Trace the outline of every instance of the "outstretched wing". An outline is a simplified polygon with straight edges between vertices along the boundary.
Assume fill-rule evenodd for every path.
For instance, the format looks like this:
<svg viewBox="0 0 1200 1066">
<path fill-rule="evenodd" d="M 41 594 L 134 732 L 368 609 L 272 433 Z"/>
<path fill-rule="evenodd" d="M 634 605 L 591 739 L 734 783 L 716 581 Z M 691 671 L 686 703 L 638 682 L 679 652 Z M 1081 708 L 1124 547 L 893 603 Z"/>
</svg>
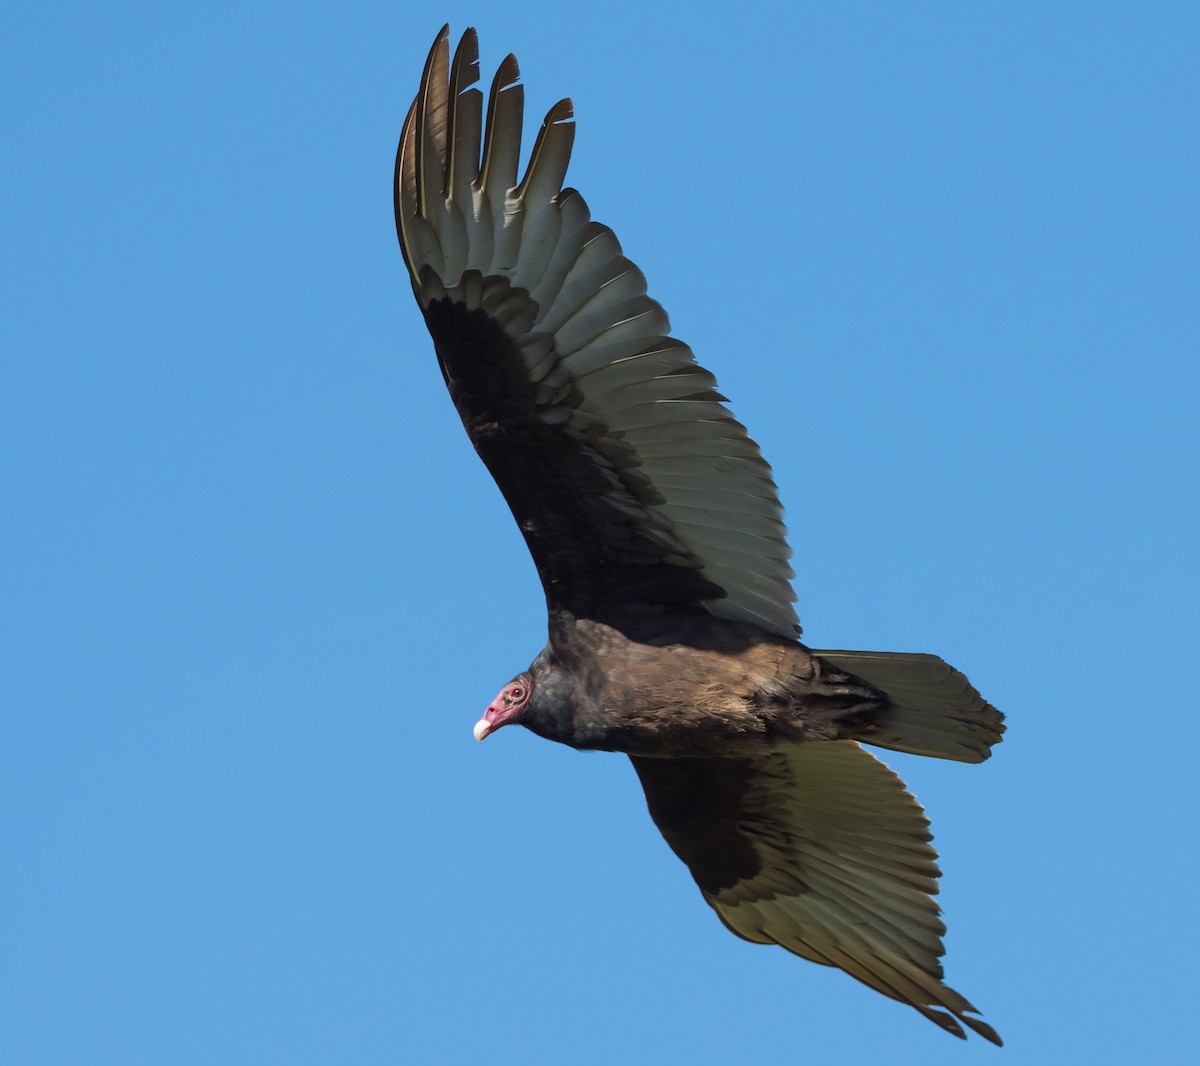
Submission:
<svg viewBox="0 0 1200 1066">
<path fill-rule="evenodd" d="M 428 324 L 450 393 L 470 436 L 514 513 L 541 575 L 549 606 L 615 622 L 666 607 L 746 620 L 790 637 L 798 633 L 782 515 L 770 469 L 686 345 L 670 336 L 667 314 L 647 294 L 644 275 L 623 253 L 611 230 L 593 221 L 580 194 L 562 187 L 574 136 L 572 104 L 567 99 L 552 107 L 538 135 L 523 179 L 517 180 L 523 105 L 517 62 L 511 54 L 501 65 L 492 86 L 484 126 L 475 31 L 466 31 L 451 63 L 447 27 L 437 37 L 399 143 L 395 182 L 396 226 L 415 293 Z"/>
<path fill-rule="evenodd" d="M 964 1038 L 961 1022 L 997 1045 L 1001 1039 L 966 999 L 942 983 L 943 925 L 933 898 L 940 873 L 924 813 L 897 775 L 851 740 L 797 745 L 759 757 L 740 759 L 663 759 L 631 757 L 645 791 L 651 816 L 676 854 L 688 866 L 703 895 L 729 929 L 749 941 L 778 945 L 811 961 L 838 967 L 884 995 L 908 1004 L 949 1032 Z"/>
</svg>

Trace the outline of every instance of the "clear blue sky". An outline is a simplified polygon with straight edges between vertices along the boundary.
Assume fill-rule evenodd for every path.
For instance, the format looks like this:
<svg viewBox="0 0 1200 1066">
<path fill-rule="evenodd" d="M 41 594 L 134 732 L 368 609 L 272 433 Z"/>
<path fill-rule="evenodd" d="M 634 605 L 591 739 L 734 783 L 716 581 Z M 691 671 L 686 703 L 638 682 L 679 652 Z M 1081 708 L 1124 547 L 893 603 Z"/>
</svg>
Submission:
<svg viewBox="0 0 1200 1066">
<path fill-rule="evenodd" d="M 0 44 L 0 360 L 0 703 L 0 1062 L 19 1064 L 862 1062 L 1185 1062 L 1194 1048 L 1196 520 L 1198 30 L 1195 4 L 727 4 L 718 17 L 693 4 L 229 4 L 200 5 L 36 3 L 8 11 Z M 723 930 L 651 824 L 627 760 L 561 749 L 514 729 L 477 746 L 470 728 L 491 696 L 544 642 L 542 594 L 517 530 L 452 413 L 394 241 L 390 184 L 395 139 L 435 32 L 479 26 L 486 70 L 516 50 L 535 119 L 561 94 L 575 97 L 580 127 L 570 179 L 611 226 L 775 466 L 796 549 L 801 616 L 811 645 L 939 652 L 1009 714 L 1009 737 L 982 768 L 889 757 L 929 809 L 943 856 L 948 982 L 978 1004 L 1010 1046 L 963 1045 L 842 975 L 736 939 Z"/>
</svg>

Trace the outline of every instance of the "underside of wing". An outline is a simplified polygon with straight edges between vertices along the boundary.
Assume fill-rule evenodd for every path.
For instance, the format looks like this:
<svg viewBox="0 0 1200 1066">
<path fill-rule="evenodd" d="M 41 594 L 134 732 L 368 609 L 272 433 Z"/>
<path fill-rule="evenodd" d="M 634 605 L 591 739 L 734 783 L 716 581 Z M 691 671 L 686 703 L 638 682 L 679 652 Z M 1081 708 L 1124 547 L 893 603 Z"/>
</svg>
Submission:
<svg viewBox="0 0 1200 1066">
<path fill-rule="evenodd" d="M 811 961 L 840 968 L 877 991 L 909 1005 L 953 1035 L 965 1036 L 961 1023 L 998 1045 L 1001 1039 L 966 999 L 942 983 L 943 926 L 935 900 L 939 872 L 924 812 L 892 771 L 852 741 L 804 743 L 763 756 L 740 759 L 632 759 L 644 787 L 651 815 L 671 847 L 688 866 L 706 899 L 730 930 L 753 943 L 777 944 Z"/>
<path fill-rule="evenodd" d="M 518 179 L 523 100 L 516 60 L 511 55 L 499 66 L 485 113 L 478 81 L 478 45 L 473 29 L 464 34 L 452 61 L 445 27 L 430 52 L 420 91 L 403 128 L 397 158 L 395 194 L 398 234 L 418 302 L 424 312 L 449 389 L 470 437 L 510 505 L 538 566 L 550 607 L 618 621 L 622 612 L 662 608 L 703 610 L 791 636 L 798 633 L 782 515 L 770 469 L 686 344 L 668 336 L 669 320 L 609 229 L 593 221 L 580 194 L 562 187 L 575 132 L 570 100 L 557 103 L 545 118 L 522 178 Z"/>
</svg>

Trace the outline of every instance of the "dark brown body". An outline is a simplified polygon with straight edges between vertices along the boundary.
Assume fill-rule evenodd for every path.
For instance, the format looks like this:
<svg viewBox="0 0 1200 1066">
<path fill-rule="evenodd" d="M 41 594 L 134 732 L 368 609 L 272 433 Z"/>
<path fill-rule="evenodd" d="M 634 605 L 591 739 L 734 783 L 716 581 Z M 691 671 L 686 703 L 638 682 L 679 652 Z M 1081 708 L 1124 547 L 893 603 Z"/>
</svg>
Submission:
<svg viewBox="0 0 1200 1066">
<path fill-rule="evenodd" d="M 537 684 L 522 723 L 540 735 L 579 748 L 661 757 L 738 755 L 765 752 L 777 743 L 862 737 L 870 731 L 872 718 L 889 704 L 884 693 L 827 663 L 801 644 L 747 624 L 698 614 L 639 624 L 634 638 L 616 627 L 560 611 L 551 616 L 549 642 L 530 670 Z"/>
</svg>

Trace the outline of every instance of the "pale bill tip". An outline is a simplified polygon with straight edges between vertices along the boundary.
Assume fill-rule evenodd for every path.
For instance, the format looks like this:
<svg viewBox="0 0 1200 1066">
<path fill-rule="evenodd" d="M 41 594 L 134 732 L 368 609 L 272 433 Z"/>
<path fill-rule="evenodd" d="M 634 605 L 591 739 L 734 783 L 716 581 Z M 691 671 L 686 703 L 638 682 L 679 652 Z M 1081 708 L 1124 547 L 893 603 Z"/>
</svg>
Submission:
<svg viewBox="0 0 1200 1066">
<path fill-rule="evenodd" d="M 474 725 L 473 734 L 477 741 L 482 742 L 490 732 L 490 723 L 485 719 L 481 719 Z"/>
</svg>

